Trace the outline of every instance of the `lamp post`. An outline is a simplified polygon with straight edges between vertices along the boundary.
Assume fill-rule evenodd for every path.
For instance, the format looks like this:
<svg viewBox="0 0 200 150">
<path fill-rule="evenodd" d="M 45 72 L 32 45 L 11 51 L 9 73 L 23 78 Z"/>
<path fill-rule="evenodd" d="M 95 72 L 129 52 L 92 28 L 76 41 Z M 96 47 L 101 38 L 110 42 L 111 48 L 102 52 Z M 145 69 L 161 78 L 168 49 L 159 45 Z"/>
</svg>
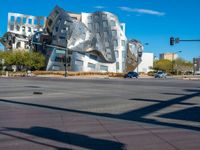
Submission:
<svg viewBox="0 0 200 150">
<path fill-rule="evenodd" d="M 65 56 L 65 67 L 64 65 L 65 69 L 65 79 L 67 76 L 67 66 L 69 65 L 67 65 L 68 51 L 68 32 L 66 38 L 66 43 Z M 67 33 L 69 29 L 67 26 L 66 29 Z"/>
</svg>

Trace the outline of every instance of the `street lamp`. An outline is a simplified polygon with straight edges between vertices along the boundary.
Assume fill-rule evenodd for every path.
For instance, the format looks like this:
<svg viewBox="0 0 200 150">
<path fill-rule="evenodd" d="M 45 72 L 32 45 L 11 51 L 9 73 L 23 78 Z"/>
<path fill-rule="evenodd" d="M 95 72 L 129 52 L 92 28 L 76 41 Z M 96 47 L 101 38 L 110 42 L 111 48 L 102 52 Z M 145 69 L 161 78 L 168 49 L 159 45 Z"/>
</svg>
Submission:
<svg viewBox="0 0 200 150">
<path fill-rule="evenodd" d="M 68 51 L 68 33 L 67 34 L 66 39 L 66 43 L 65 56 L 65 66 L 64 64 L 65 70 L 65 77 L 67 77 L 67 66 L 69 65 L 67 65 Z M 66 31 L 68 32 L 68 30 L 70 28 L 66 27 Z"/>
</svg>

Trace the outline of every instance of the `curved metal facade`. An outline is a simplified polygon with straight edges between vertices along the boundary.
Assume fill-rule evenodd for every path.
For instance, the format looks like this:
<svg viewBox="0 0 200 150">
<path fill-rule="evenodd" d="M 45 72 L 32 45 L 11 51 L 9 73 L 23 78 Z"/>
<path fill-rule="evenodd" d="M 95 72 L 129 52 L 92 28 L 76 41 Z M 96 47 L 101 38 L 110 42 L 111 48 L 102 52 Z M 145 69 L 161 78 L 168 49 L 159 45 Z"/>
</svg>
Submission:
<svg viewBox="0 0 200 150">
<path fill-rule="evenodd" d="M 46 56 L 47 60 L 47 70 L 63 70 L 64 66 L 65 48 L 67 48 L 67 55 L 71 58 L 67 69 L 74 71 L 98 71 L 119 72 L 123 72 L 130 71 L 137 67 L 137 64 L 140 63 L 141 56 L 143 49 L 142 45 L 138 42 L 133 41 L 128 41 L 125 34 L 125 24 L 120 23 L 118 19 L 114 14 L 107 12 L 84 13 L 78 14 L 67 12 L 60 7 L 56 6 L 47 18 L 42 32 L 38 32 L 33 35 L 26 33 L 23 37 L 27 40 L 31 38 L 35 50 L 40 51 Z M 9 43 L 7 39 L 3 44 L 8 48 Z M 11 32 L 15 36 L 19 34 L 21 37 L 23 34 L 21 33 Z M 41 29 L 41 26 L 32 26 L 36 29 Z M 46 44 L 52 47 L 45 46 Z M 37 43 L 43 43 L 41 44 L 35 44 Z"/>
</svg>

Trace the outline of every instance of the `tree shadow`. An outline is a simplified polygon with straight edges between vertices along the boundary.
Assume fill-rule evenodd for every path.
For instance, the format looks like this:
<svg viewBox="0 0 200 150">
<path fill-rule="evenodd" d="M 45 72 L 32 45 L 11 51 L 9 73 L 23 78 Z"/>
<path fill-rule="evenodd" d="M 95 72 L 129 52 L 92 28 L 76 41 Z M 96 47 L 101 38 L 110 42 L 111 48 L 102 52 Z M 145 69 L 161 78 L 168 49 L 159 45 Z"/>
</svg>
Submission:
<svg viewBox="0 0 200 150">
<path fill-rule="evenodd" d="M 56 129 L 44 127 L 34 126 L 35 127 L 27 128 L 11 128 L 7 127 L 3 129 L 5 129 L 8 131 L 15 131 L 42 138 L 49 140 L 53 140 L 54 141 L 72 145 L 84 148 L 96 150 L 123 150 L 125 149 L 125 145 L 119 142 L 115 141 L 108 140 L 102 139 L 93 138 L 85 135 L 74 133 L 68 132 L 64 132 Z M 0 134 L 4 134 L 15 137 L 15 138 L 19 138 L 23 140 L 25 140 L 29 142 L 33 142 L 33 143 L 42 145 L 55 148 L 58 150 L 69 150 L 68 148 L 56 147 L 55 145 L 51 145 L 40 142 L 35 141 L 19 137 L 19 136 L 12 135 L 10 134 L 6 134 L 5 131 L 4 132 L 0 132 Z"/>
</svg>

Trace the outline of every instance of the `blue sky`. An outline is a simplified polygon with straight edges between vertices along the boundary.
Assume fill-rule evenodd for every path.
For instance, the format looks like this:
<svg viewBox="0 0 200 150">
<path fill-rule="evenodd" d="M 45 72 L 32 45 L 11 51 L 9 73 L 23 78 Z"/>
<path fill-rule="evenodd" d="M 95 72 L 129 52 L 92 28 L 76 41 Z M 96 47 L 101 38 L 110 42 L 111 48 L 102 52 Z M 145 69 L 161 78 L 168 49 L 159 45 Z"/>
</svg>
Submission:
<svg viewBox="0 0 200 150">
<path fill-rule="evenodd" d="M 169 37 L 173 36 L 178 37 L 181 39 L 200 39 L 200 0 L 0 0 L 1 4 L 0 5 L 0 37 L 6 32 L 7 28 L 7 16 L 8 12 L 13 12 L 22 13 L 30 15 L 48 16 L 51 11 L 55 5 L 58 5 L 66 10 L 79 13 L 80 12 L 108 11 L 110 11 L 118 16 L 120 21 L 126 23 L 126 34 L 129 39 L 134 38 L 139 40 L 143 43 L 149 43 L 149 45 L 145 46 L 145 52 L 153 52 L 158 58 L 159 53 L 168 52 L 174 52 L 181 51 L 180 56 L 185 59 L 190 60 L 194 57 L 200 56 L 200 42 L 183 42 L 174 46 L 173 47 L 169 45 Z"/>
</svg>

